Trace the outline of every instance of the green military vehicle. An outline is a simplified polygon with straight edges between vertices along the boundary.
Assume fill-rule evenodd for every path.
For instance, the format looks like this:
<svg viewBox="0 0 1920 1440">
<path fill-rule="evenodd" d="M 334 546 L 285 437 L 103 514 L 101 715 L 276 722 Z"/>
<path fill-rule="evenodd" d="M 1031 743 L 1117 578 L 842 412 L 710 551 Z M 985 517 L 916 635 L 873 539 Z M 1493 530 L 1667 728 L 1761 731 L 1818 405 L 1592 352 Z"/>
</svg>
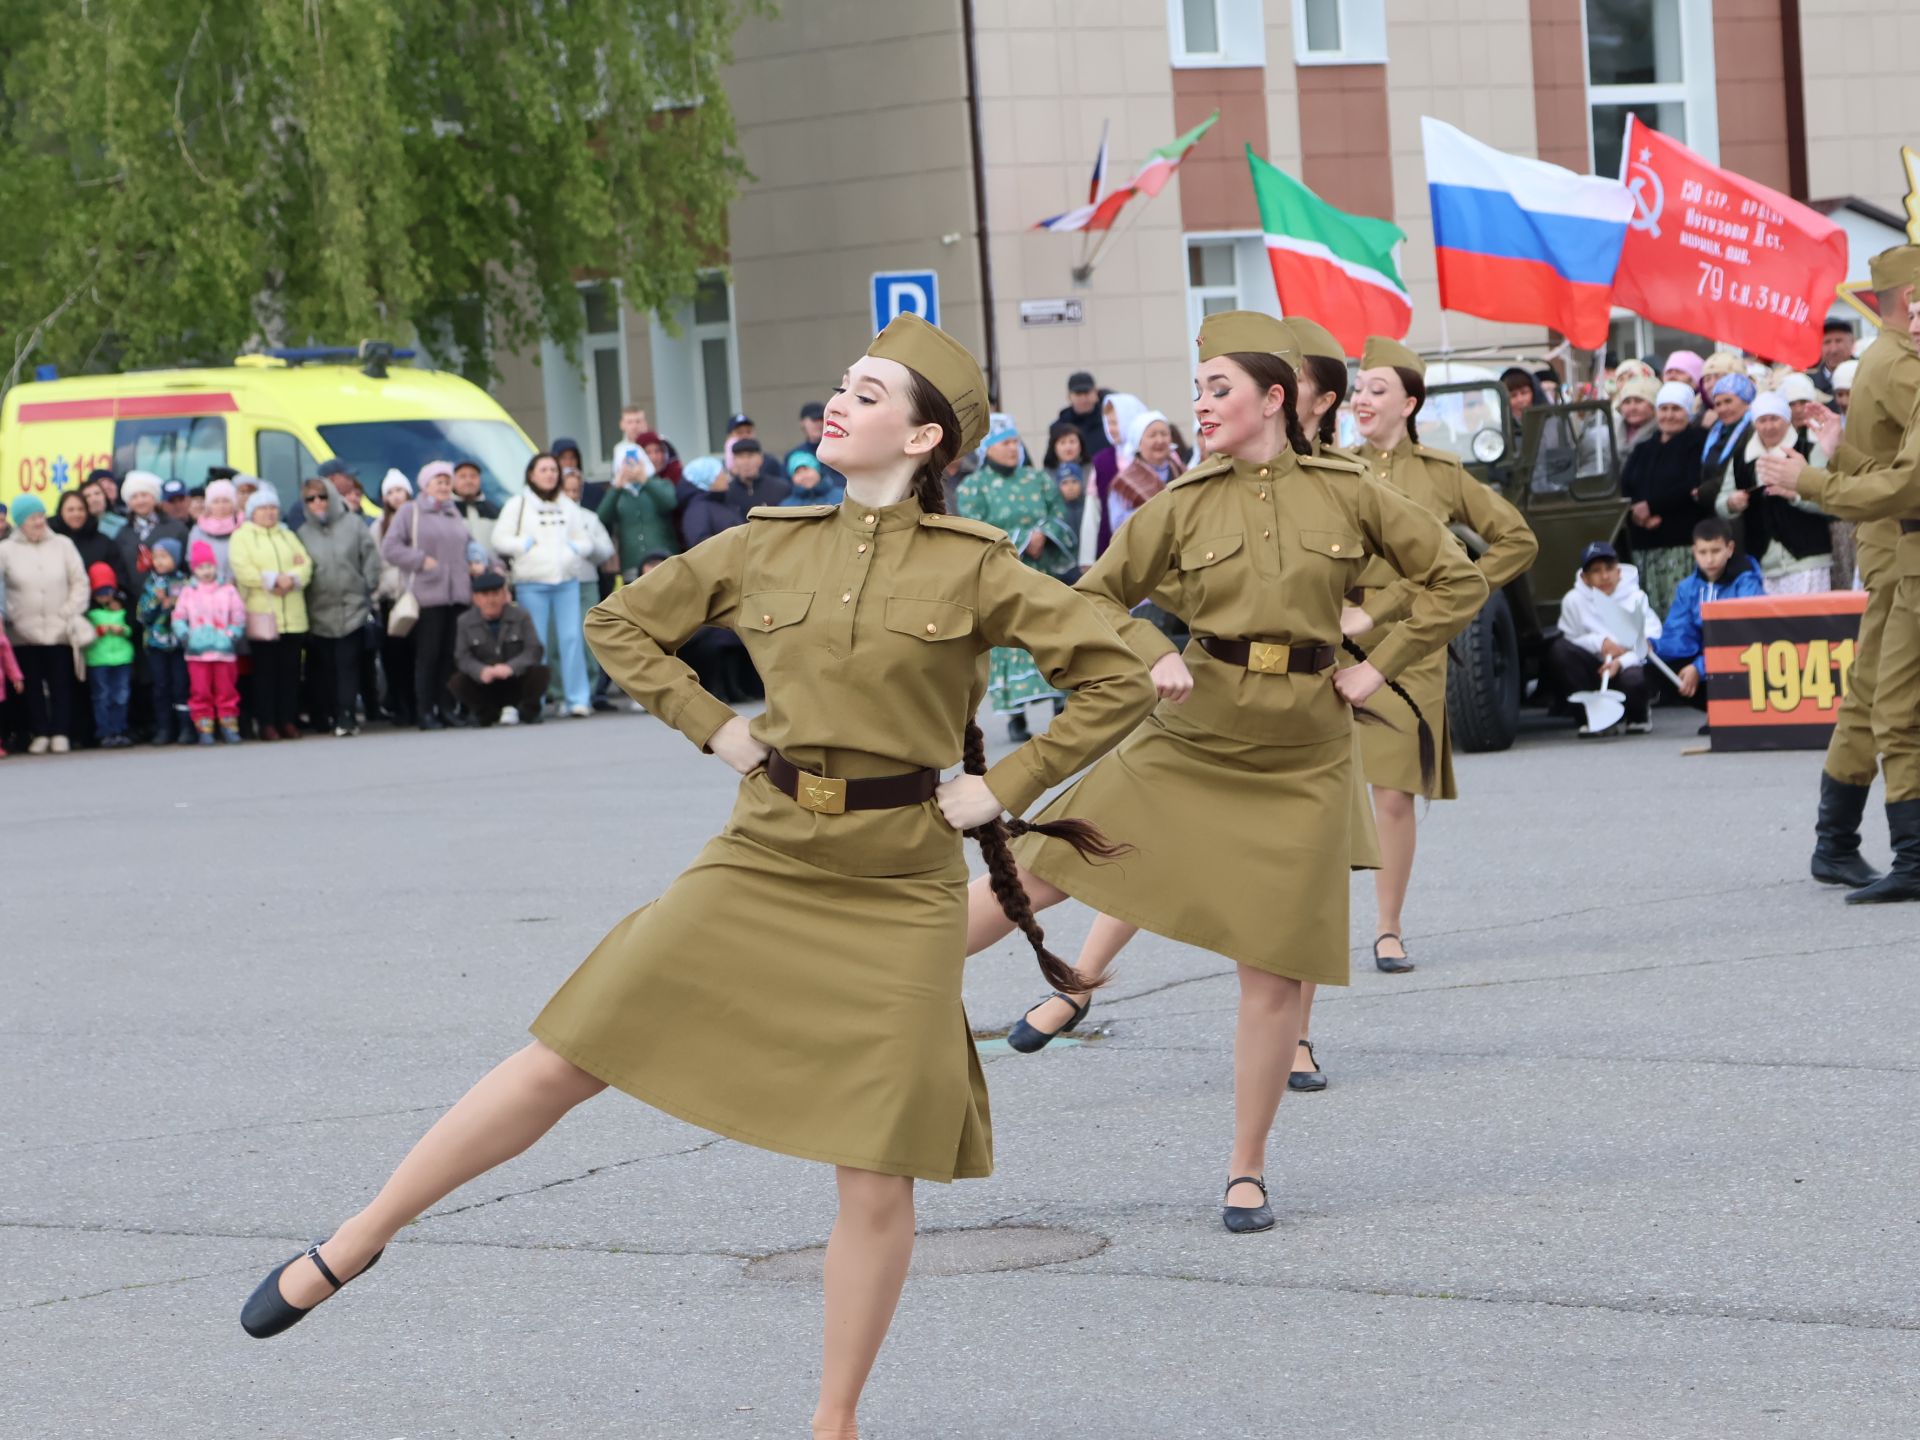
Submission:
<svg viewBox="0 0 1920 1440">
<path fill-rule="evenodd" d="M 1452 642 L 1448 689 L 1448 717 L 1455 746 L 1465 752 L 1508 749 L 1517 734 L 1522 703 L 1535 699 L 1546 645 L 1557 629 L 1560 599 L 1573 582 L 1582 550 L 1591 541 L 1617 539 L 1628 507 L 1620 489 L 1622 458 L 1617 452 L 1610 405 L 1601 399 L 1530 405 L 1516 424 L 1498 373 L 1508 362 L 1539 369 L 1539 361 L 1501 358 L 1490 365 L 1477 357 L 1467 364 L 1455 359 L 1430 365 L 1428 395 L 1418 423 L 1420 443 L 1458 455 L 1470 472 L 1522 511 L 1540 542 L 1535 566 L 1492 596 L 1467 629 Z M 1462 526 L 1455 529 L 1472 552 L 1480 553 L 1486 544 Z"/>
</svg>

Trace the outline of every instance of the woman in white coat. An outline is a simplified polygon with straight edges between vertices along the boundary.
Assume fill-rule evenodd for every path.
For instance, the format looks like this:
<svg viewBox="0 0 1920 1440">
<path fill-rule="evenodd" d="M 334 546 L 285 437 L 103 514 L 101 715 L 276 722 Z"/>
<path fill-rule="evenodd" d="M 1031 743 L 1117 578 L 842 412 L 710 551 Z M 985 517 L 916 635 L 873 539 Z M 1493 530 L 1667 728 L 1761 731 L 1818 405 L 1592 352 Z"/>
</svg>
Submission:
<svg viewBox="0 0 1920 1440">
<path fill-rule="evenodd" d="M 582 623 L 581 586 L 574 569 L 577 561 L 588 560 L 587 574 L 591 577 L 595 542 L 589 514 L 562 493 L 559 463 L 551 453 L 539 452 L 527 464 L 524 489 L 505 503 L 492 531 L 493 549 L 510 563 L 516 600 L 529 612 L 538 633 L 556 660 L 564 698 L 564 713 L 581 718 L 592 714 Z"/>
</svg>

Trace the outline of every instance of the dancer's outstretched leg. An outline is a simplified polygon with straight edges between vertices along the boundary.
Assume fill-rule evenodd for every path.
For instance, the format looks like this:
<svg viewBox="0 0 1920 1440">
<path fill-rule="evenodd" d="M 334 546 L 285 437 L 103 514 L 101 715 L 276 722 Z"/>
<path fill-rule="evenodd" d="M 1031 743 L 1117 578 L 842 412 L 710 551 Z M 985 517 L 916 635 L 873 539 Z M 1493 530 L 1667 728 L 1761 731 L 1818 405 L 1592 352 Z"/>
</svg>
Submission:
<svg viewBox="0 0 1920 1440">
<path fill-rule="evenodd" d="M 989 878 L 983 875 L 971 883 L 968 890 L 968 914 L 966 955 L 970 957 L 1011 934 L 1015 926 L 1014 921 L 1008 917 L 992 891 Z M 1067 898 L 1065 892 L 1016 864 L 1016 874 L 1029 900 L 1031 912 L 1037 914 Z"/>
<path fill-rule="evenodd" d="M 1243 965 L 1238 966 L 1240 992 L 1234 1054 L 1235 1107 L 1232 1154 L 1227 1178 L 1265 1175 L 1268 1139 L 1284 1092 L 1299 1037 L 1302 1008 L 1302 982 Z M 1265 1203 L 1257 1188 L 1243 1183 L 1225 1197 L 1228 1206 L 1253 1207 Z"/>
<path fill-rule="evenodd" d="M 812 1422 L 815 1440 L 855 1440 L 857 1403 L 893 1318 L 910 1263 L 915 1225 L 912 1179 L 837 1166 L 839 1209 L 825 1255 L 825 1313 L 822 1378 L 818 1403 Z"/>
<path fill-rule="evenodd" d="M 1076 971 L 1089 982 L 1100 980 L 1117 956 L 1136 935 L 1141 927 L 1099 913 L 1095 918 L 1075 963 Z M 1073 1007 L 1057 997 L 1050 997 L 1028 1013 L 1026 1021 L 1036 1029 L 1055 1033 L 1072 1019 Z M 1086 993 L 1074 995 L 1075 1003 L 1085 1003 Z"/>
<path fill-rule="evenodd" d="M 1382 865 L 1375 875 L 1378 917 L 1377 936 L 1402 936 L 1402 909 L 1409 887 L 1416 849 L 1417 827 L 1413 795 L 1408 792 L 1375 786 L 1372 791 Z M 1404 945 L 1395 940 L 1382 945 L 1379 952 L 1385 959 L 1404 959 L 1406 952 Z"/>
<path fill-rule="evenodd" d="M 320 1249 L 322 1259 L 342 1282 L 354 1277 L 401 1228 L 463 1184 L 525 1151 L 573 1107 L 603 1090 L 606 1083 L 573 1065 L 536 1040 L 496 1066 L 418 1140 L 371 1204 L 345 1222 Z M 290 1264 L 280 1279 L 281 1294 L 293 1306 L 310 1309 L 334 1292 L 309 1259 Z"/>
</svg>

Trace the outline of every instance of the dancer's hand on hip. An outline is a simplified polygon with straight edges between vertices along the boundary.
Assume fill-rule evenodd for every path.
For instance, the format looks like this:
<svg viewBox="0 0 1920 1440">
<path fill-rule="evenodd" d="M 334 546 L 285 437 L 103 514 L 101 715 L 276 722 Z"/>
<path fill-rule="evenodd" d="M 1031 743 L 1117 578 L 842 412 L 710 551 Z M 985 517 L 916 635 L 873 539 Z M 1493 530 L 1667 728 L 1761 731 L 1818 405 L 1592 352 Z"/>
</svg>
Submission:
<svg viewBox="0 0 1920 1440">
<path fill-rule="evenodd" d="M 1150 670 L 1150 677 L 1160 698 L 1181 704 L 1189 697 L 1194 685 L 1192 674 L 1178 653 L 1169 653 L 1154 663 Z"/>
<path fill-rule="evenodd" d="M 1369 662 L 1363 662 L 1335 673 L 1333 683 L 1340 697 L 1351 707 L 1361 707 L 1385 682 L 1384 676 Z"/>
<path fill-rule="evenodd" d="M 986 824 L 1000 816 L 1004 808 L 981 775 L 963 774 L 940 784 L 936 790 L 935 799 L 946 822 L 956 830 L 964 831 Z"/>
<path fill-rule="evenodd" d="M 764 764 L 769 754 L 769 747 L 751 735 L 747 718 L 735 716 L 723 724 L 708 741 L 708 749 L 742 775 L 749 774 Z"/>
</svg>

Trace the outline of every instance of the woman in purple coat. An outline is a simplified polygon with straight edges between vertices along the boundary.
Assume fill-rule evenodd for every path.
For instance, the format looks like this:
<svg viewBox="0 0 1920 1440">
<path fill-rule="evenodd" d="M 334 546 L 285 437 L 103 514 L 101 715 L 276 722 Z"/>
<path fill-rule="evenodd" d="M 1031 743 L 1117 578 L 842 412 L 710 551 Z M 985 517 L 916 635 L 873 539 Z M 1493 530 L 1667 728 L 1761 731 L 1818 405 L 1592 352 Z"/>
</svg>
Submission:
<svg viewBox="0 0 1920 1440">
<path fill-rule="evenodd" d="M 382 558 L 408 575 L 409 587 L 421 609 L 414 631 L 414 683 L 419 729 L 442 730 L 452 715 L 452 700 L 446 686 L 454 667 L 453 641 L 457 618 L 472 600 L 467 555 L 470 533 L 453 497 L 453 470 L 449 462 L 436 460 L 422 467 L 417 480 L 418 494 L 393 516 L 381 544 Z"/>
</svg>

